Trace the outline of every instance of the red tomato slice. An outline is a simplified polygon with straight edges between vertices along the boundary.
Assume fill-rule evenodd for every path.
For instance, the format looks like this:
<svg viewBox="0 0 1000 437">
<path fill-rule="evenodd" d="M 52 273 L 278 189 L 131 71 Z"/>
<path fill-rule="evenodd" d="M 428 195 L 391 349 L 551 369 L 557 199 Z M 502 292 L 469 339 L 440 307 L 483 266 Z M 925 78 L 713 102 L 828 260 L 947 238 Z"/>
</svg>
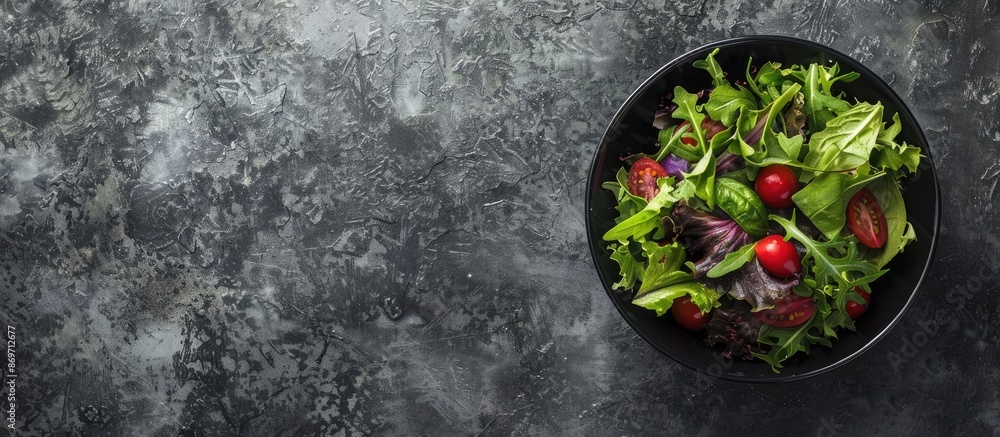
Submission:
<svg viewBox="0 0 1000 437">
<path fill-rule="evenodd" d="M 847 209 L 847 225 L 850 230 L 858 239 L 861 243 L 870 248 L 880 248 L 885 244 L 887 237 L 887 225 L 883 211 L 870 191 L 863 188 L 850 199 Z"/>
<path fill-rule="evenodd" d="M 647 157 L 643 157 L 634 163 L 630 169 L 627 181 L 629 190 L 633 195 L 650 200 L 659 192 L 659 188 L 656 182 L 657 178 L 663 178 L 668 177 L 668 173 L 659 163 L 652 159 Z"/>
<path fill-rule="evenodd" d="M 812 317 L 816 310 L 816 305 L 812 298 L 804 297 L 792 293 L 776 302 L 775 307 L 770 309 L 760 311 L 754 314 L 760 322 L 769 326 L 781 328 L 798 326 L 804 323 Z"/>
</svg>

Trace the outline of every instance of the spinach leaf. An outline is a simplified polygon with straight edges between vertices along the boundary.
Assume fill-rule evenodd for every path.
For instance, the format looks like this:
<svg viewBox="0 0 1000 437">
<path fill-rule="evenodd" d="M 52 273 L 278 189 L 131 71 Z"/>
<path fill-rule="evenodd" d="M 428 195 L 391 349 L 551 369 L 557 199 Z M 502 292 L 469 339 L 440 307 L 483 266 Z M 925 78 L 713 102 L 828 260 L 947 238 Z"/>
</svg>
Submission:
<svg viewBox="0 0 1000 437">
<path fill-rule="evenodd" d="M 632 301 L 633 304 L 652 310 L 656 311 L 657 316 L 662 316 L 671 307 L 674 300 L 685 295 L 690 295 L 692 301 L 701 309 L 702 313 L 706 313 L 718 305 L 719 294 L 714 290 L 707 287 L 697 282 L 685 282 L 664 287 L 650 292 Z"/>
<path fill-rule="evenodd" d="M 726 255 L 724 259 L 713 267 L 707 273 L 707 277 L 712 278 L 717 278 L 741 268 L 746 263 L 753 259 L 755 253 L 754 250 L 756 243 L 748 244 L 737 250 Z"/>
<path fill-rule="evenodd" d="M 852 196 L 860 190 L 867 184 L 882 177 L 886 173 L 865 174 L 860 171 L 853 175 L 840 172 L 822 173 L 793 195 L 792 199 L 795 204 L 824 235 L 829 241 L 836 238 L 844 227 L 847 217 L 847 204 Z"/>
<path fill-rule="evenodd" d="M 762 202 L 755 192 L 750 188 L 733 179 L 721 178 L 715 181 L 715 196 L 719 207 L 737 222 L 743 230 L 752 235 L 759 236 L 766 234 L 768 230 L 767 212 Z"/>
<path fill-rule="evenodd" d="M 851 170 L 869 161 L 870 154 L 876 143 L 881 128 L 883 109 L 881 104 L 872 105 L 861 101 L 852 108 L 842 113 L 828 122 L 825 129 L 811 135 L 804 164 L 811 169 L 826 172 Z"/>
</svg>

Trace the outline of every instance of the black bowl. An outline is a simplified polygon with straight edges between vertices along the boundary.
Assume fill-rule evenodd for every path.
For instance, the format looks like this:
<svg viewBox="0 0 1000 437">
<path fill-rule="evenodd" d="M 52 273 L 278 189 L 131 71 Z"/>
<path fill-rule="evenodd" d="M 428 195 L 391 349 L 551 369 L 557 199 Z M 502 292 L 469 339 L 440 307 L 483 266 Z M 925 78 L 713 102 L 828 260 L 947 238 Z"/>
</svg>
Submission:
<svg viewBox="0 0 1000 437">
<path fill-rule="evenodd" d="M 635 90 L 612 119 L 595 154 L 589 180 L 587 196 L 587 232 L 593 258 L 605 290 L 620 313 L 639 336 L 665 355 L 688 367 L 722 379 L 753 382 L 788 381 L 814 376 L 843 365 L 870 348 L 900 320 L 914 298 L 930 266 L 936 244 L 939 219 L 939 190 L 926 139 L 913 116 L 895 92 L 881 79 L 854 59 L 817 43 L 787 37 L 769 36 L 754 36 L 730 39 L 697 48 L 667 63 Z M 856 71 L 862 76 L 851 83 L 838 84 L 837 90 L 846 92 L 848 97 L 871 102 L 879 101 L 885 106 L 886 122 L 894 112 L 899 114 L 903 127 L 898 139 L 919 147 L 924 155 L 919 171 L 905 179 L 903 192 L 908 219 L 915 228 L 917 239 L 887 265 L 888 272 L 874 283 L 873 301 L 865 315 L 856 321 L 857 332 L 842 331 L 832 347 L 815 346 L 809 355 L 799 354 L 785 361 L 780 374 L 774 373 L 768 364 L 760 360 L 725 360 L 717 350 L 707 346 L 700 335 L 687 332 L 668 315 L 656 317 L 655 312 L 630 304 L 628 293 L 612 290 L 611 285 L 619 279 L 617 264 L 611 260 L 602 235 L 613 226 L 616 215 L 614 195 L 600 187 L 603 182 L 612 180 L 623 163 L 619 158 L 634 153 L 654 150 L 658 131 L 650 124 L 662 98 L 678 84 L 691 92 L 711 87 L 709 73 L 691 66 L 695 60 L 703 59 L 715 48 L 721 49 L 716 58 L 732 80 L 743 80 L 749 56 L 757 66 L 766 61 L 780 62 L 784 65 L 818 63 L 826 64 L 839 63 L 842 72 Z"/>
</svg>

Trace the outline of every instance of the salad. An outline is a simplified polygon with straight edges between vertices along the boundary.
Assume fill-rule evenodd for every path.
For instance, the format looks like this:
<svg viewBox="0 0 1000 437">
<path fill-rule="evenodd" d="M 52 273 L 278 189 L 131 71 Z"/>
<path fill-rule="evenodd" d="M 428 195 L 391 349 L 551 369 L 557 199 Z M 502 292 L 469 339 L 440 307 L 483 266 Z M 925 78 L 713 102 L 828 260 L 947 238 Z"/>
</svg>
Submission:
<svg viewBox="0 0 1000 437">
<path fill-rule="evenodd" d="M 854 330 L 854 320 L 863 316 L 878 288 L 871 284 L 887 271 L 885 265 L 916 237 L 907 219 L 899 182 L 908 174 L 915 172 L 922 156 L 919 149 L 896 139 L 902 128 L 898 114 L 887 115 L 881 103 L 857 101 L 833 90 L 838 84 L 858 79 L 858 72 L 842 73 L 837 65 L 782 65 L 768 61 L 756 68 L 749 58 L 744 81 L 730 81 L 716 59 L 718 48 L 693 66 L 705 70 L 712 87 L 691 92 L 678 85 L 663 101 L 652 122 L 659 131 L 658 142 L 643 153 L 624 157 L 625 167 L 602 186 L 616 195 L 618 216 L 615 226 L 603 236 L 621 277 L 612 287 L 630 294 L 632 303 L 663 315 L 668 312 L 685 329 L 702 333 L 707 344 L 721 349 L 725 358 L 762 359 L 777 373 L 786 359 L 818 345 L 829 347 L 843 329 Z"/>
</svg>

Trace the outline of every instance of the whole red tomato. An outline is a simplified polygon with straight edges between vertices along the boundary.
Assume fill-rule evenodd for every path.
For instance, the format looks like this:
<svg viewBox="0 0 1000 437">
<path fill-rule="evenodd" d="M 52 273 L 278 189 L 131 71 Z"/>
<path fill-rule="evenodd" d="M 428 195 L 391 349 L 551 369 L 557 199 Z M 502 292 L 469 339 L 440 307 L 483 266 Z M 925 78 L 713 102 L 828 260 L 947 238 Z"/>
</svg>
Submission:
<svg viewBox="0 0 1000 437">
<path fill-rule="evenodd" d="M 799 186 L 798 179 L 794 173 L 789 167 L 779 164 L 772 164 L 760 170 L 755 183 L 755 191 L 767 207 L 775 209 L 781 209 L 793 206 L 792 196 L 799 190 Z"/>
<path fill-rule="evenodd" d="M 770 235 L 760 240 L 754 248 L 756 256 L 764 269 L 773 276 L 781 278 L 787 278 L 799 272 L 801 265 L 801 261 L 797 251 L 793 244 L 784 240 L 780 235 Z"/>
</svg>

